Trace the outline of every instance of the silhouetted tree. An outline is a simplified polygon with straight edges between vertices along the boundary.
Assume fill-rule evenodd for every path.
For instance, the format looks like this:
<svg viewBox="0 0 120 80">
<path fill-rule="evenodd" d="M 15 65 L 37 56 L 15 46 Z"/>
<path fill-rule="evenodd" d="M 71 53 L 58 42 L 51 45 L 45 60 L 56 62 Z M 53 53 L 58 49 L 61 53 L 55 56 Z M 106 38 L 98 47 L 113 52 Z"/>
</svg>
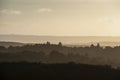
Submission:
<svg viewBox="0 0 120 80">
<path fill-rule="evenodd" d="M 91 44 L 90 47 L 95 47 L 94 44 Z"/>
<path fill-rule="evenodd" d="M 46 45 L 50 45 L 50 42 L 47 41 Z"/>
<path fill-rule="evenodd" d="M 100 44 L 98 42 L 96 47 L 99 48 L 100 48 Z"/>
<path fill-rule="evenodd" d="M 59 41 L 58 46 L 62 46 L 62 43 L 60 42 Z"/>
</svg>

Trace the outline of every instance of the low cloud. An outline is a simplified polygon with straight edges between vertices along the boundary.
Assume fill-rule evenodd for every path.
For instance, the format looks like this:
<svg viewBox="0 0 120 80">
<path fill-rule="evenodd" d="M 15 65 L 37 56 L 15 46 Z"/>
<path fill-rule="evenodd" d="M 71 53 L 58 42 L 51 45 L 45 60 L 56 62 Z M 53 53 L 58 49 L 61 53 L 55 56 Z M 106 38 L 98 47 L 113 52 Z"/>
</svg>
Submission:
<svg viewBox="0 0 120 80">
<path fill-rule="evenodd" d="M 20 15 L 22 12 L 17 10 L 12 10 L 11 13 L 12 14 Z"/>
<path fill-rule="evenodd" d="M 50 12 L 54 11 L 53 10 L 49 8 L 41 8 L 36 11 L 39 13 Z"/>
<path fill-rule="evenodd" d="M 6 9 L 2 9 L 1 11 L 0 9 L 0 13 L 5 14 L 6 14 L 19 15 L 23 13 L 19 10 L 14 10 L 10 9 L 12 10 Z"/>
<path fill-rule="evenodd" d="M 120 16 L 105 16 L 107 17 L 99 18 L 98 21 L 100 23 L 104 23 L 109 24 L 116 25 L 120 24 Z"/>
</svg>

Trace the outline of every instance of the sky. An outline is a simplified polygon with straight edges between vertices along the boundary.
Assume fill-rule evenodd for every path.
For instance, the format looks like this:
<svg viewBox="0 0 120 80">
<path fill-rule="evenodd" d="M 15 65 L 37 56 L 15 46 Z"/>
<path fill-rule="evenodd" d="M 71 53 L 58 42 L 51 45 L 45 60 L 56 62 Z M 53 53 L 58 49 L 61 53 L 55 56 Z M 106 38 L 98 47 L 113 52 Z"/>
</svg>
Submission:
<svg viewBox="0 0 120 80">
<path fill-rule="evenodd" d="M 120 36 L 120 0 L 0 0 L 0 34 L 13 34 L 32 35 L 43 35 L 62 36 Z"/>
</svg>

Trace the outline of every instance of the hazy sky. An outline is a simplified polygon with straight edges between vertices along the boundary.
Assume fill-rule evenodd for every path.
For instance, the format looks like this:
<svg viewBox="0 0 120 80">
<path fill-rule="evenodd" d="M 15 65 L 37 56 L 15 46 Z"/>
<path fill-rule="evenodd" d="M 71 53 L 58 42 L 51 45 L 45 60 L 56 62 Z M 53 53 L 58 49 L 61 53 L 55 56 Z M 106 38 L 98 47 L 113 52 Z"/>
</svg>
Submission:
<svg viewBox="0 0 120 80">
<path fill-rule="evenodd" d="M 120 36 L 120 0 L 0 0 L 0 34 L 16 34 L 35 35 L 46 35 L 65 36 Z"/>
</svg>

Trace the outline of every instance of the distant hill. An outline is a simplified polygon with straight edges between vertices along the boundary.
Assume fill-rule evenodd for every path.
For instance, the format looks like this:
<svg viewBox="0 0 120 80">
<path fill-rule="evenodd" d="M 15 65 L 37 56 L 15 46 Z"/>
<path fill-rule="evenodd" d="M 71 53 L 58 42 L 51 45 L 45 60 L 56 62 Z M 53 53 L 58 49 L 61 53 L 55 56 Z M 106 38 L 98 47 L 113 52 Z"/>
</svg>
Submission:
<svg viewBox="0 0 120 80">
<path fill-rule="evenodd" d="M 8 47 L 11 46 L 21 46 L 26 45 L 24 43 L 14 42 L 10 42 L 0 41 L 0 46 Z"/>
<path fill-rule="evenodd" d="M 58 42 L 62 42 L 64 45 L 73 46 L 84 46 L 88 45 L 87 46 L 91 44 L 95 44 L 99 42 L 102 46 L 119 46 L 120 44 L 120 37 L 116 37 L 104 36 L 41 36 L 25 35 L 0 35 L 0 41 L 15 42 L 22 42 L 17 44 L 20 44 L 21 46 L 21 43 L 45 43 L 48 41 L 55 44 L 58 44 Z M 14 46 L 16 43 L 14 44 L 13 42 Z"/>
</svg>

